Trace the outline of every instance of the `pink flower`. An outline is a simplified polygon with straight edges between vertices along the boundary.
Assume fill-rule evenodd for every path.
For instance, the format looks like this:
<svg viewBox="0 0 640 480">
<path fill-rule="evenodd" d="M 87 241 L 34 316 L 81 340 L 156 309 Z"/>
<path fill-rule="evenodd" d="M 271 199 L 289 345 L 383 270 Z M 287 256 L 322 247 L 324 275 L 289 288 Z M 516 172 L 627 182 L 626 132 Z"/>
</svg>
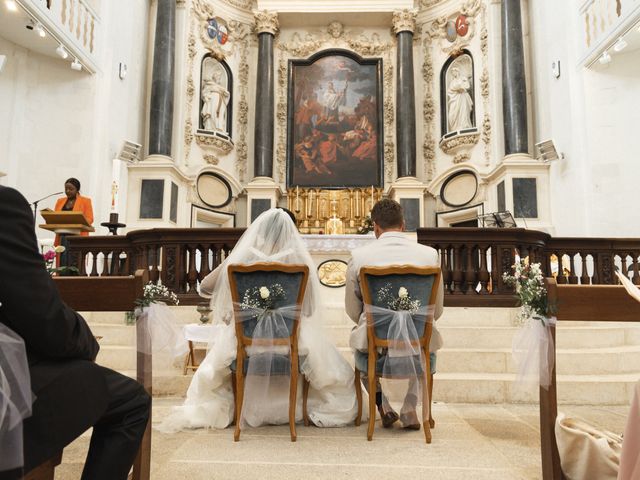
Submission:
<svg viewBox="0 0 640 480">
<path fill-rule="evenodd" d="M 43 254 L 43 257 L 46 262 L 50 262 L 54 260 L 56 257 L 56 252 L 53 250 L 49 250 Z"/>
</svg>

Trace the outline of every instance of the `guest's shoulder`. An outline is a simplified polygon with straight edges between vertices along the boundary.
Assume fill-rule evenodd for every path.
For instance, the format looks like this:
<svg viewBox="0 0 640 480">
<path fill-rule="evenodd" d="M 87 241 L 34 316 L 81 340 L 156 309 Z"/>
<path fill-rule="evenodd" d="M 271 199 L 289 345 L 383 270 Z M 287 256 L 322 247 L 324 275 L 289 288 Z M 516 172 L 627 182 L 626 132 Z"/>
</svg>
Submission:
<svg viewBox="0 0 640 480">
<path fill-rule="evenodd" d="M 0 202 L 4 204 L 28 204 L 28 203 L 24 196 L 17 190 L 13 188 L 5 186 L 0 186 Z"/>
</svg>

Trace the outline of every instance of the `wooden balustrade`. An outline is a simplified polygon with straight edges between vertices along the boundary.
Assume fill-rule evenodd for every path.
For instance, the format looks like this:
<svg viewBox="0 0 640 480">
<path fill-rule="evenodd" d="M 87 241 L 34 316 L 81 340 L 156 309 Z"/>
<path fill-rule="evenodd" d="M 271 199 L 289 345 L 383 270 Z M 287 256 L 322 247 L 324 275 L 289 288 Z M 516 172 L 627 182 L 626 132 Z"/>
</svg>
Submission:
<svg viewBox="0 0 640 480">
<path fill-rule="evenodd" d="M 244 230 L 231 228 L 209 229 L 178 229 L 161 228 L 145 230 L 133 231 L 123 236 L 69 237 L 69 249 L 70 263 L 78 268 L 81 275 L 94 276 L 111 276 L 132 274 L 137 268 L 148 271 L 150 281 L 161 280 L 168 288 L 177 293 L 181 304 L 193 305 L 202 300 L 197 293 L 197 286 L 202 279 L 222 262 L 233 248 Z"/>
<path fill-rule="evenodd" d="M 503 272 L 509 272 L 517 257 L 527 257 L 534 262 L 540 262 L 545 276 L 556 276 L 558 284 L 615 284 L 614 266 L 618 268 L 636 284 L 640 286 L 640 239 L 582 238 L 555 238 L 545 233 L 526 229 L 430 228 L 417 230 L 418 242 L 435 247 L 440 254 L 445 294 L 445 304 L 449 306 L 485 306 L 504 307 L 517 305 L 512 289 L 502 283 Z M 72 264 L 78 267 L 82 275 L 95 276 L 113 276 L 131 274 L 139 268 L 147 270 L 151 281 L 160 280 L 178 295 L 182 304 L 192 305 L 198 303 L 197 287 L 205 276 L 222 263 L 245 229 L 177 229 L 161 228 L 136 231 L 120 236 L 69 237 L 69 254 Z"/>
<path fill-rule="evenodd" d="M 558 284 L 616 284 L 615 266 L 635 283 L 640 286 L 640 239 L 582 238 L 555 238 L 542 232 L 517 228 L 508 229 L 454 228 L 429 228 L 418 230 L 418 242 L 436 248 L 440 253 L 445 289 L 445 304 L 451 306 L 514 306 L 515 302 L 512 289 L 502 282 L 502 273 L 510 271 L 517 258 L 529 257 L 530 262 L 539 262 L 546 277 L 556 276 Z"/>
</svg>

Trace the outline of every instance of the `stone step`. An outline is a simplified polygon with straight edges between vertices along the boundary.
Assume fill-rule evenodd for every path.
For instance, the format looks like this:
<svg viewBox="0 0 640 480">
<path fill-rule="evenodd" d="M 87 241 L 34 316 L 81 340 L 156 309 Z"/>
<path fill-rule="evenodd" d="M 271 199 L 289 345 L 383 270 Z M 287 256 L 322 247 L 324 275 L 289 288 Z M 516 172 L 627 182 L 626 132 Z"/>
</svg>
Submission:
<svg viewBox="0 0 640 480">
<path fill-rule="evenodd" d="M 515 384 L 515 374 L 495 374 L 479 373 L 475 374 L 437 373 L 434 380 L 434 402 L 457 403 L 537 403 L 539 399 L 538 389 L 534 387 L 523 387 Z M 621 374 L 604 376 L 590 375 L 557 375 L 557 388 L 558 402 L 562 404 L 589 405 L 628 405 L 632 400 L 634 388 L 638 378 L 638 374 Z M 184 397 L 191 381 L 192 375 L 173 375 L 169 373 L 161 373 L 153 376 L 153 396 L 165 396 Z M 392 402 L 402 402 L 406 388 L 406 383 L 395 382 L 390 384 L 385 384 L 385 389 Z M 135 371 L 122 371 L 127 375 L 135 379 Z"/>
<path fill-rule="evenodd" d="M 437 373 L 434 383 L 434 401 L 440 401 L 454 403 L 534 403 L 539 401 L 539 393 L 537 388 L 523 388 L 514 383 L 515 375 L 508 374 Z M 558 402 L 580 405 L 600 405 L 604 404 L 619 405 L 628 405 L 632 400 L 634 388 L 638 380 L 638 374 L 600 375 L 558 375 L 557 380 L 558 385 L 557 392 Z"/>
<path fill-rule="evenodd" d="M 606 325 L 602 326 L 560 326 L 557 331 L 557 348 L 578 348 L 582 347 L 597 348 L 638 344 L 639 340 L 640 330 L 624 325 Z M 474 327 L 437 325 L 443 337 L 445 347 L 450 348 L 503 348 L 511 346 L 513 336 L 520 327 Z"/>
<path fill-rule="evenodd" d="M 95 336 L 100 336 L 99 342 L 101 346 L 135 346 L 136 330 L 135 325 L 130 325 L 110 323 L 100 323 L 92 322 L 90 325 L 91 330 Z"/>
<path fill-rule="evenodd" d="M 557 348 L 557 370 L 559 374 L 567 374 L 586 375 L 590 374 L 603 375 L 623 373 L 636 373 L 640 379 L 640 345 L 584 349 L 567 349 Z M 439 373 L 516 373 L 517 369 L 510 348 L 488 349 L 442 348 L 438 353 L 437 369 Z"/>
</svg>

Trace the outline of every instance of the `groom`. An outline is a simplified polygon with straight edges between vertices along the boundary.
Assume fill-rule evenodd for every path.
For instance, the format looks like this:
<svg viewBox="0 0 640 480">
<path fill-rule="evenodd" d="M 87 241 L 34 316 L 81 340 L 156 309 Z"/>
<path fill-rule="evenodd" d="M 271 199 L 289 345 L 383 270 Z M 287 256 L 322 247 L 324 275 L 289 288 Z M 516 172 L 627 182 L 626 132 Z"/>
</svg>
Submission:
<svg viewBox="0 0 640 480">
<path fill-rule="evenodd" d="M 398 202 L 390 199 L 382 199 L 373 206 L 371 214 L 376 241 L 352 251 L 352 257 L 347 268 L 345 296 L 346 313 L 357 325 L 351 333 L 350 346 L 355 349 L 367 352 L 367 342 L 366 319 L 363 306 L 363 299 L 359 282 L 359 271 L 364 266 L 384 266 L 410 264 L 416 266 L 440 266 L 437 250 L 408 239 L 403 233 L 405 225 L 402 208 Z M 389 428 L 400 418 L 405 428 L 420 429 L 420 422 L 416 414 L 417 397 L 412 394 L 406 394 L 401 417 L 393 410 L 383 411 L 383 395 L 379 382 L 377 382 L 376 404 L 380 413 L 384 427 Z M 429 349 L 431 353 L 431 381 L 435 372 L 436 359 L 435 353 L 442 345 L 442 338 L 434 323 Z M 436 300 L 434 320 L 436 320 L 442 315 L 444 293 L 442 281 L 440 282 Z M 367 382 L 364 378 L 363 383 L 367 387 Z"/>
</svg>

